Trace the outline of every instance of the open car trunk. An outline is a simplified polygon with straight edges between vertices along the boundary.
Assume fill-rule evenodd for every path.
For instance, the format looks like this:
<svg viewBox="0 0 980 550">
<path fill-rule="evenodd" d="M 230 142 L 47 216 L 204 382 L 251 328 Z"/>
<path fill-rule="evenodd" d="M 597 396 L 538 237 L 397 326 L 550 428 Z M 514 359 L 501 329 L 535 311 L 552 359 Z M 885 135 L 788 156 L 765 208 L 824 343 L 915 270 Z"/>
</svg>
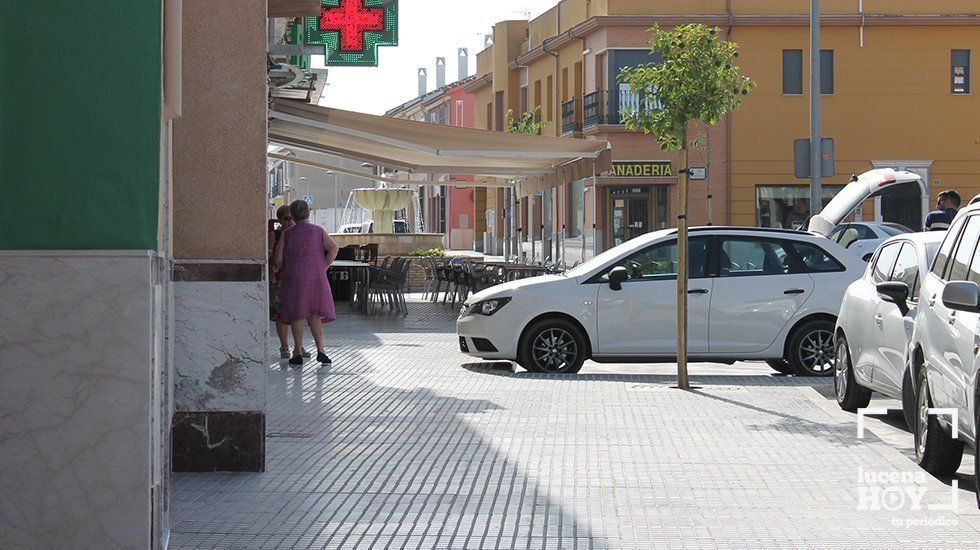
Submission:
<svg viewBox="0 0 980 550">
<path fill-rule="evenodd" d="M 819 214 L 811 217 L 806 227 L 807 231 L 829 236 L 833 230 L 865 200 L 874 196 L 889 188 L 905 184 L 916 183 L 920 180 L 920 175 L 907 171 L 898 171 L 888 168 L 881 168 L 868 171 L 855 178 L 836 195 Z"/>
</svg>

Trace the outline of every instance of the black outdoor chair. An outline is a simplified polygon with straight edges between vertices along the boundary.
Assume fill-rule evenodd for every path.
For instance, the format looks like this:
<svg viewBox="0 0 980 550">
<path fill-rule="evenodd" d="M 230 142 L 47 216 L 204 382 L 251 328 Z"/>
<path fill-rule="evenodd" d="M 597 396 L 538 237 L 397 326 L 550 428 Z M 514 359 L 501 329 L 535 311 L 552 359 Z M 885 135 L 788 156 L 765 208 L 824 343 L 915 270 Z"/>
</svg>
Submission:
<svg viewBox="0 0 980 550">
<path fill-rule="evenodd" d="M 361 246 L 359 249 L 360 260 L 369 263 L 376 264 L 378 259 L 379 251 L 379 243 L 369 243 Z"/>
<path fill-rule="evenodd" d="M 358 249 L 359 249 L 358 245 L 348 245 L 344 247 L 339 249 L 336 259 L 339 260 L 347 260 L 351 261 L 356 260 L 357 256 Z"/>
<path fill-rule="evenodd" d="M 390 266 L 379 267 L 372 270 L 376 278 L 371 285 L 371 292 L 375 293 L 382 304 L 387 304 L 391 310 L 400 312 L 404 317 L 408 313 L 407 304 L 404 294 L 405 289 L 408 283 L 408 278 L 411 259 L 398 257 L 393 259 Z"/>
</svg>

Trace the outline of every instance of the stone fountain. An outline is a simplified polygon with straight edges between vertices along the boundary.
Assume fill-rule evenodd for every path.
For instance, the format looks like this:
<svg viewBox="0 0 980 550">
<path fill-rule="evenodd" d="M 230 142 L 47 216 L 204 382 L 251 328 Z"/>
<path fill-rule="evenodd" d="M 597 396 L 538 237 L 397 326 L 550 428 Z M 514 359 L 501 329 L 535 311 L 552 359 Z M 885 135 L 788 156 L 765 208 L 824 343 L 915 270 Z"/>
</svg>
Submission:
<svg viewBox="0 0 980 550">
<path fill-rule="evenodd" d="M 394 232 L 393 223 L 394 212 L 407 208 L 412 202 L 414 192 L 410 189 L 378 188 L 360 188 L 353 190 L 354 199 L 361 208 L 371 211 L 375 233 L 390 234 Z"/>
<path fill-rule="evenodd" d="M 366 222 L 364 214 L 369 214 L 369 218 L 373 223 L 372 233 L 353 233 L 333 234 L 335 240 L 341 247 L 350 244 L 362 245 L 370 243 L 378 243 L 380 255 L 404 255 L 416 250 L 426 250 L 443 247 L 443 233 L 421 233 L 422 221 L 416 192 L 409 188 L 390 188 L 383 185 L 375 188 L 360 188 L 352 190 L 344 215 L 344 223 L 356 223 L 360 220 Z M 394 233 L 394 213 L 411 207 L 415 213 L 414 220 L 408 215 L 409 233 Z"/>
</svg>

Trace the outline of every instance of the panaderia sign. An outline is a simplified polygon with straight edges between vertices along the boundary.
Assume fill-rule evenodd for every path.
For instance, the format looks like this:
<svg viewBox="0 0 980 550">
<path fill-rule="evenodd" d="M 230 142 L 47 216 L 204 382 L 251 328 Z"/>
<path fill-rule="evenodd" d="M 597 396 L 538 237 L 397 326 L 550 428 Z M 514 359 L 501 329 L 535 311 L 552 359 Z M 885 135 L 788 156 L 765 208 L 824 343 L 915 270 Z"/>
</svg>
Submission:
<svg viewBox="0 0 980 550">
<path fill-rule="evenodd" d="M 675 175 L 670 161 L 613 161 L 609 174 L 611 177 L 672 177 Z"/>
</svg>

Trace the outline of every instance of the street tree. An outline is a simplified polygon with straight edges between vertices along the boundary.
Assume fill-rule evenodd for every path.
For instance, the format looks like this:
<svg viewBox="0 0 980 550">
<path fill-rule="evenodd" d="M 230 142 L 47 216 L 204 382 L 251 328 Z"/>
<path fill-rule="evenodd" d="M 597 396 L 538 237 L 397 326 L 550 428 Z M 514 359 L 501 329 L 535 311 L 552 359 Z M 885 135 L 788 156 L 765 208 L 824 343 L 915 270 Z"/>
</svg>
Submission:
<svg viewBox="0 0 980 550">
<path fill-rule="evenodd" d="M 540 106 L 536 107 L 521 114 L 519 118 L 515 119 L 512 108 L 506 112 L 506 131 L 512 133 L 516 133 L 532 135 L 540 135 L 543 128 L 549 124 L 549 121 L 539 121 L 538 117 L 540 110 Z"/>
<path fill-rule="evenodd" d="M 736 109 L 756 84 L 742 73 L 735 62 L 739 54 L 737 44 L 719 38 L 720 29 L 698 24 L 685 24 L 666 31 L 655 25 L 651 30 L 650 51 L 662 61 L 624 68 L 618 77 L 620 82 L 629 84 L 631 92 L 639 94 L 637 106 L 624 114 L 624 123 L 628 129 L 654 135 L 664 151 L 678 151 L 680 169 L 678 183 L 677 253 L 678 257 L 677 278 L 678 388 L 689 389 L 687 366 L 687 316 L 688 234 L 687 205 L 689 173 L 687 154 L 690 145 L 698 146 L 706 139 L 704 135 L 689 136 L 692 125 L 699 122 L 707 126 L 715 125 L 728 113 Z"/>
</svg>

